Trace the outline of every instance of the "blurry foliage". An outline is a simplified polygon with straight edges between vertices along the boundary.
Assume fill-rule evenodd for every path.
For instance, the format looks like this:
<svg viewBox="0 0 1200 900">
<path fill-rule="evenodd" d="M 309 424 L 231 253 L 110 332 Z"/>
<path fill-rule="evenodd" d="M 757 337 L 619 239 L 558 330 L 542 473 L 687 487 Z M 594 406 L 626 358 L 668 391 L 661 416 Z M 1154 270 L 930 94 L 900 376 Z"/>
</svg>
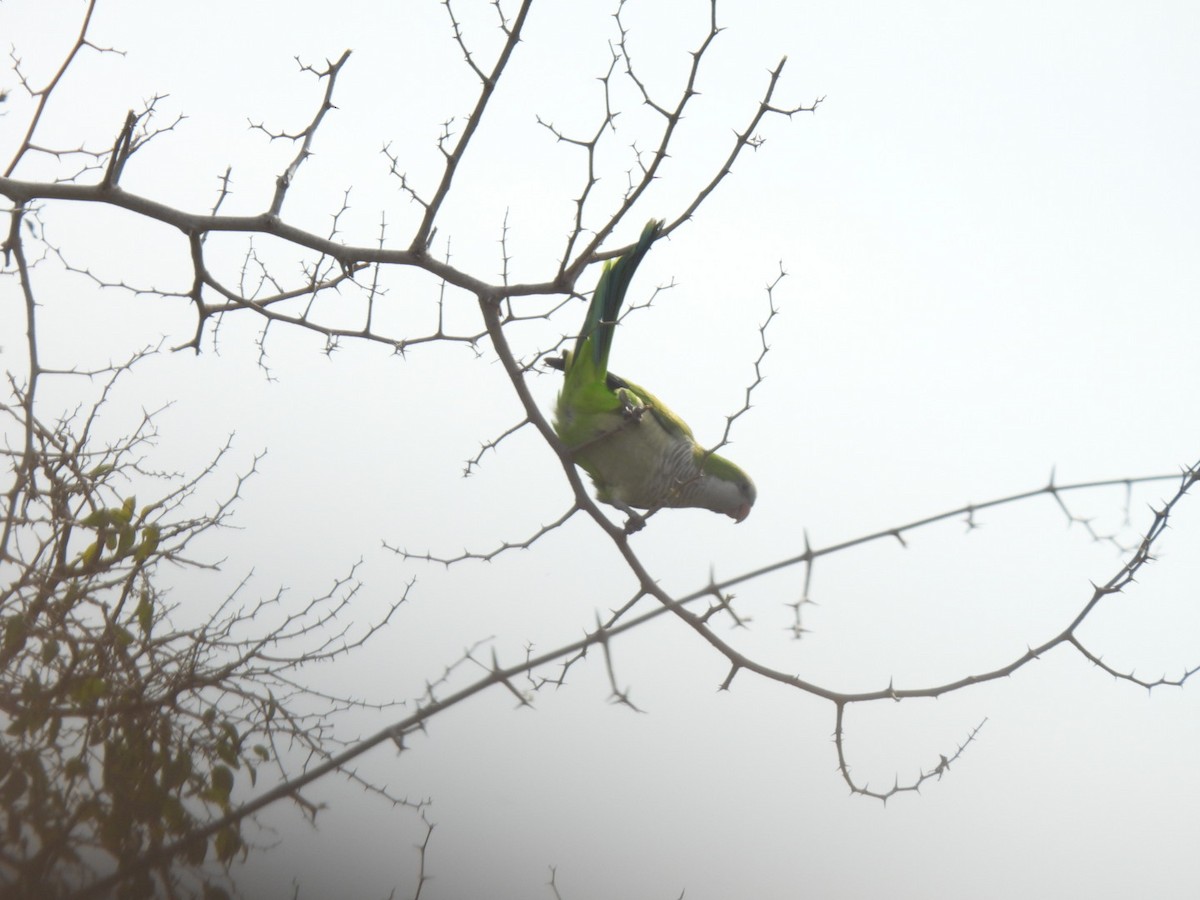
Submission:
<svg viewBox="0 0 1200 900">
<path fill-rule="evenodd" d="M 147 415 L 132 436 L 100 448 L 89 437 L 95 410 L 82 425 L 75 416 L 48 426 L 34 419 L 26 450 L 7 453 L 12 462 L 0 566 L 5 584 L 0 595 L 0 804 L 0 878 L 22 896 L 57 896 L 82 883 L 84 875 L 151 852 L 194 831 L 198 823 L 229 809 L 236 780 L 255 784 L 258 766 L 272 758 L 263 736 L 272 729 L 274 699 L 253 693 L 247 666 L 262 646 L 233 633 L 251 614 L 227 609 L 197 628 L 177 629 L 161 575 L 163 562 L 193 567 L 184 550 L 201 532 L 220 526 L 229 509 L 228 501 L 209 514 L 189 519 L 182 508 L 203 479 L 213 474 L 224 451 L 194 480 L 146 470 L 139 454 L 153 438 L 153 416 Z M 186 859 L 193 868 L 211 857 L 225 864 L 246 849 L 239 823 L 190 844 Z M 171 881 L 179 876 L 161 870 L 125 883 L 119 896 L 142 897 L 156 893 L 155 876 Z M 165 489 L 153 502 L 140 506 L 126 485 L 157 479 Z M 24 404 L 0 407 L 23 426 Z M 228 696 L 253 702 L 228 704 Z"/>
</svg>

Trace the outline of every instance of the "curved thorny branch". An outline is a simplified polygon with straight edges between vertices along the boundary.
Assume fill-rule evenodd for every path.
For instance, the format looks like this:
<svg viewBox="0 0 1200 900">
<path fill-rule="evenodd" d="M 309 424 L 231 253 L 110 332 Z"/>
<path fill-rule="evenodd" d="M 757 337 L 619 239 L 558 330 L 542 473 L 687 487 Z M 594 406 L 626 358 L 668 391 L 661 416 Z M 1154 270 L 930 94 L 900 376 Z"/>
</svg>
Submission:
<svg viewBox="0 0 1200 900">
<path fill-rule="evenodd" d="M 494 346 L 524 406 L 526 414 L 557 451 L 576 498 L 576 506 L 591 516 L 613 541 L 639 583 L 638 594 L 601 631 L 596 640 L 607 644 L 620 619 L 639 598 L 652 597 L 662 608 L 623 624 L 631 627 L 659 614 L 671 613 L 728 660 L 730 667 L 721 689 L 729 689 L 737 674 L 746 671 L 835 703 L 837 721 L 835 732 L 841 773 L 853 791 L 884 800 L 900 791 L 917 789 L 929 777 L 941 775 L 978 733 L 978 726 L 950 758 L 942 756 L 939 764 L 907 786 L 897 781 L 892 789 L 881 794 L 855 783 L 844 755 L 842 724 L 844 708 L 849 704 L 937 697 L 1008 676 L 1062 644 L 1074 647 L 1092 662 L 1100 661 L 1082 643 L 1075 632 L 1104 598 L 1121 592 L 1153 557 L 1152 548 L 1166 528 L 1170 513 L 1200 479 L 1200 460 L 1177 476 L 1155 476 L 1065 487 L 1050 482 L 1045 488 L 944 513 L 821 550 L 806 547 L 804 554 L 708 586 L 687 596 L 676 597 L 666 593 L 633 551 L 627 534 L 609 521 L 590 498 L 578 476 L 568 451 L 559 442 L 520 378 L 520 368 L 513 358 L 493 303 L 482 305 Z M 898 688 L 891 684 L 874 692 L 840 692 L 761 663 L 738 650 L 709 627 L 708 619 L 718 611 L 731 611 L 727 591 L 735 585 L 781 569 L 803 564 L 806 568 L 805 600 L 813 562 L 817 557 L 879 539 L 894 538 L 903 542 L 903 533 L 946 519 L 966 516 L 972 524 L 976 511 L 1048 493 L 1066 511 L 1061 495 L 1065 491 L 1111 484 L 1129 485 L 1143 481 L 1158 481 L 1169 477 L 1179 480 L 1175 493 L 1154 515 L 1153 521 L 1123 565 L 1104 585 L 1096 587 L 1077 615 L 1058 635 L 1026 651 L 1006 664 L 984 672 L 966 675 L 955 681 L 923 687 Z M 1125 672 L 1124 678 L 1147 688 L 1163 684 L 1182 685 L 1200 666 L 1186 669 L 1179 678 L 1147 682 Z M 705 597 L 716 598 L 704 612 L 692 612 L 688 604 Z M 1068 522 L 1076 520 L 1068 511 Z"/>
<path fill-rule="evenodd" d="M 298 151 L 278 176 L 266 210 L 250 215 L 224 214 L 233 174 L 227 167 L 210 210 L 194 213 L 122 188 L 138 147 L 181 126 L 153 127 L 154 98 L 141 113 L 128 113 L 105 152 L 46 147 L 38 141 L 64 75 L 93 44 L 87 36 L 97 0 L 91 0 L 75 43 L 45 88 L 18 81 L 37 102 L 0 182 L 11 208 L 2 252 L 25 319 L 25 370 L 8 372 L 11 401 L 0 406 L 13 432 L 0 559 L 11 575 L 0 598 L 2 622 L 0 712 L 16 723 L 20 750 L 49 754 L 57 775 L 96 787 L 95 767 L 129 752 L 200 760 L 188 773 L 164 765 L 161 783 L 135 782 L 159 818 L 117 847 L 87 835 L 82 846 L 109 851 L 116 870 L 89 883 L 82 895 L 99 896 L 118 884 L 175 886 L 172 867 L 211 846 L 223 862 L 243 851 L 242 821 L 286 798 L 312 811 L 302 791 L 383 742 L 398 746 L 442 712 L 495 687 L 527 706 L 543 688 L 561 685 L 593 648 L 602 655 L 613 700 L 636 710 L 617 672 L 613 647 L 619 637 L 669 615 L 728 664 L 720 689 L 731 690 L 740 674 L 753 675 L 830 703 L 838 771 L 853 792 L 883 800 L 945 775 L 975 738 L 982 723 L 911 779 L 880 789 L 855 779 L 846 740 L 845 713 L 853 705 L 938 697 L 1004 677 L 1063 646 L 1109 674 L 1145 688 L 1184 684 L 1199 668 L 1151 680 L 1112 667 L 1079 636 L 1080 627 L 1107 598 L 1125 591 L 1149 562 L 1174 510 L 1200 477 L 1200 463 L 1175 475 L 1043 487 L 911 521 L 836 544 L 812 546 L 806 533 L 803 551 L 678 595 L 666 591 L 635 550 L 632 539 L 598 507 L 529 388 L 530 373 L 579 326 L 572 322 L 557 346 L 513 349 L 530 324 L 551 319 L 587 290 L 585 271 L 630 249 L 612 241 L 630 215 L 664 217 L 667 235 L 695 216 L 749 149 L 761 147 L 763 121 L 815 111 L 820 101 L 792 106 L 776 101 L 786 60 L 780 58 L 722 159 L 673 210 L 645 210 L 645 194 L 670 157 L 689 153 L 678 126 L 702 102 L 696 86 L 720 32 L 716 0 L 709 2 L 707 28 L 684 70 L 683 87 L 667 96 L 638 63 L 623 0 L 619 0 L 592 128 L 575 137 L 538 115 L 536 122 L 582 166 L 562 254 L 542 281 L 512 282 L 507 216 L 501 238 L 503 267 L 498 284 L 451 261 L 449 236 L 441 258 L 431 251 L 464 160 L 474 153 L 505 74 L 517 64 L 532 0 L 517 2 L 512 16 L 493 1 L 503 41 L 491 59 L 472 45 L 452 0 L 443 0 L 452 37 L 479 89 L 466 120 L 447 119 L 436 142 L 441 168 L 428 185 L 407 176 L 402 152 L 384 148 L 388 167 L 420 214 L 410 233 L 397 235 L 381 210 L 377 236 L 355 244 L 344 232 L 349 189 L 323 234 L 284 221 L 285 200 L 324 129 L 338 128 L 334 97 L 350 52 L 320 68 L 300 66 L 324 83 L 306 124 L 291 130 L 253 126 L 272 140 L 292 140 Z M 365 739 L 343 740 L 326 716 L 354 706 L 393 716 L 400 703 L 369 704 L 312 690 L 298 679 L 300 664 L 347 655 L 381 630 L 408 594 L 407 585 L 378 620 L 357 631 L 345 623 L 359 589 L 355 568 L 299 609 L 271 598 L 242 601 L 247 585 L 234 589 L 206 623 L 188 630 L 171 625 L 172 608 L 152 579 L 159 563 L 203 567 L 187 551 L 195 535 L 222 527 L 243 482 L 208 514 L 188 512 L 201 480 L 145 470 L 134 452 L 153 443 L 155 415 L 149 413 L 122 442 L 97 448 L 91 428 L 108 388 L 81 421 L 43 415 L 38 385 L 48 376 L 114 377 L 124 371 L 62 373 L 43 368 L 37 311 L 55 298 L 37 296 L 39 256 L 104 287 L 192 305 L 196 330 L 182 345 L 199 351 L 227 315 L 251 317 L 267 328 L 302 329 L 325 336 L 327 353 L 349 340 L 384 344 L 400 355 L 421 344 L 461 343 L 478 353 L 490 345 L 521 408 L 521 418 L 466 462 L 465 475 L 527 425 L 556 453 L 574 502 L 528 537 L 454 555 L 395 550 L 409 560 L 455 564 L 493 559 L 511 549 L 527 549 L 580 512 L 612 543 L 637 583 L 631 595 L 574 641 L 506 663 L 486 640 L 470 647 L 403 707 L 403 715 Z M 1126 552 L 1120 569 L 1088 595 L 1058 633 L 998 666 L 943 683 L 847 692 L 797 677 L 743 652 L 721 627 L 748 628 L 752 617 L 732 589 L 784 569 L 803 573 L 799 598 L 780 601 L 796 612 L 792 635 L 801 637 L 816 561 L 956 518 L 973 528 L 981 511 L 1048 495 L 1074 525 Z M 186 241 L 190 271 L 175 289 L 141 286 L 75 262 L 72 253 L 32 229 L 42 206 L 105 204 L 179 232 Z M 1071 512 L 1066 496 L 1113 485 L 1127 488 L 1170 477 L 1176 489 L 1130 548 Z M 656 123 L 627 174 L 629 187 L 606 207 L 599 191 L 601 148 L 617 138 L 619 80 Z M 783 267 L 767 287 L 767 314 L 757 326 L 761 345 L 741 407 L 728 416 L 717 449 L 727 443 L 762 381 Z M 383 312 L 399 308 L 424 286 L 436 310 L 428 329 L 388 330 Z M 18 178 L 29 157 L 70 158 L 85 151 L 89 163 L 60 180 Z M 281 782 L 235 803 L 232 774 L 275 765 Z M 186 711 L 144 744 L 147 708 L 157 701 Z M 286 276 L 273 269 L 256 237 L 287 245 L 301 260 Z M 212 235 L 242 237 L 235 277 L 222 280 L 215 261 L 228 262 Z M 0 874 L 37 875 L 45 860 L 24 861 L 0 852 Z M 171 484 L 139 510 L 132 483 Z M 401 297 L 388 280 L 396 269 L 415 275 L 418 286 Z M 302 770 L 289 769 L 284 745 L 295 742 L 311 755 Z M 92 681 L 76 678 L 79 660 L 90 653 L 104 664 Z M 471 327 L 448 328 L 447 309 L 479 315 Z M 419 804 L 425 826 L 418 894 L 432 829 Z M 69 642 L 52 631 L 66 622 L 73 628 Z M 128 813 L 115 800 L 106 808 L 113 819 Z M 323 700 L 317 713 L 293 701 Z M 213 473 L 226 447 L 200 475 Z M 62 831 L 87 821 L 81 812 Z M 0 784 L 14 784 L 0 764 Z"/>
</svg>

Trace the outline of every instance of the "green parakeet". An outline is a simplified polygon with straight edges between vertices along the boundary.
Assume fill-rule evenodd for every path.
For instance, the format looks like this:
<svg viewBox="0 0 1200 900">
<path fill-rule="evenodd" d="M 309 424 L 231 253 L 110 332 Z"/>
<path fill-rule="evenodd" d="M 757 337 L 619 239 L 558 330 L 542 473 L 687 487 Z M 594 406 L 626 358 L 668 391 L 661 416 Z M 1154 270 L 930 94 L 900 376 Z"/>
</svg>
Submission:
<svg viewBox="0 0 1200 900">
<path fill-rule="evenodd" d="M 564 371 L 564 383 L 557 400 L 553 426 L 579 466 L 591 476 L 599 500 L 628 513 L 627 532 L 640 529 L 645 522 L 633 508 L 655 510 L 665 507 L 698 507 L 722 513 L 740 522 L 745 519 L 756 499 L 756 488 L 748 475 L 730 461 L 697 445 L 690 428 L 649 391 L 608 371 L 608 360 L 619 312 L 635 270 L 659 234 L 662 222 L 652 220 L 645 228 L 635 249 L 605 265 L 573 352 L 565 350 L 562 359 L 550 359 L 549 364 Z"/>
</svg>

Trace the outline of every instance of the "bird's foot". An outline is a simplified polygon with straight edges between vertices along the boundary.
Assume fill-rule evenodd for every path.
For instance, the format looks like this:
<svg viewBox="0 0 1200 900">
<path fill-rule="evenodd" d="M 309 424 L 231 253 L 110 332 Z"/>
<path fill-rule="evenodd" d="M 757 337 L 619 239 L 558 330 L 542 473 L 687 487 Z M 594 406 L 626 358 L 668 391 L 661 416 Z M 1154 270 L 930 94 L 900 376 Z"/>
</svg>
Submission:
<svg viewBox="0 0 1200 900">
<path fill-rule="evenodd" d="M 640 403 L 634 402 L 631 395 L 628 391 L 622 389 L 617 392 L 621 403 L 620 411 L 624 418 L 637 423 L 650 407 Z"/>
<path fill-rule="evenodd" d="M 641 530 L 645 527 L 646 521 L 642 515 L 630 511 L 629 516 L 624 525 L 624 531 L 626 535 L 631 535 Z"/>
</svg>

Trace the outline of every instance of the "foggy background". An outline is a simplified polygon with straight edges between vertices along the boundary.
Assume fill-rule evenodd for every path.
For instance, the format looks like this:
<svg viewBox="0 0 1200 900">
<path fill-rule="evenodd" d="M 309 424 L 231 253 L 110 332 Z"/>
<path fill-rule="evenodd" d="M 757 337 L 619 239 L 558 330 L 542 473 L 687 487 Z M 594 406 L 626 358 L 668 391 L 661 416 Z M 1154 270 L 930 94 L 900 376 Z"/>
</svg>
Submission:
<svg viewBox="0 0 1200 900">
<path fill-rule="evenodd" d="M 1198 379 L 1200 9 L 1189 3 L 802 3 L 729 3 L 674 155 L 612 246 L 632 240 L 647 217 L 673 216 L 718 168 L 784 53 L 779 104 L 822 102 L 816 113 L 765 121 L 762 137 L 690 223 L 653 248 L 632 287 L 631 303 L 676 282 L 618 329 L 611 367 L 656 392 L 712 444 L 751 383 L 769 284 L 783 266 L 762 383 L 725 452 L 754 476 L 760 500 L 744 524 L 699 511 L 664 511 L 632 543 L 665 589 L 682 592 L 815 548 L 1047 484 L 1172 473 L 1200 458 Z M 851 795 L 836 770 L 832 705 L 742 673 L 724 693 L 725 663 L 682 624 L 666 617 L 611 645 L 618 682 L 645 714 L 614 704 L 599 652 L 524 709 L 495 689 L 435 718 L 404 755 L 388 744 L 359 759 L 357 772 L 403 796 L 432 799 L 425 897 L 551 898 L 550 866 L 562 898 L 1195 897 L 1200 706 L 1196 686 L 1145 691 L 1112 679 L 1062 647 L 1008 679 L 934 700 L 854 706 L 846 716 L 852 773 L 878 790 L 931 769 L 986 719 L 978 737 L 942 779 L 883 804 Z M 200 618 L 252 570 L 249 592 L 305 602 L 362 559 L 358 617 L 368 623 L 415 578 L 409 599 L 385 631 L 347 664 L 305 671 L 310 685 L 378 701 L 411 700 L 476 642 L 506 664 L 577 639 L 636 589 L 609 541 L 581 514 L 528 550 L 448 568 L 399 559 L 382 544 L 451 556 L 524 539 L 571 505 L 555 456 L 530 427 L 503 442 L 467 480 L 462 466 L 523 415 L 488 344 L 416 346 L 404 357 L 349 341 L 327 356 L 321 337 L 273 327 L 260 351 L 261 321 L 229 316 L 201 354 L 167 352 L 139 366 L 101 422 L 114 436 L 166 401 L 155 465 L 196 470 L 232 431 L 236 450 L 219 488 L 267 448 L 230 531 L 209 542 L 221 573 L 181 578 L 173 596 Z M 109 144 L 129 109 L 160 93 L 162 118 L 189 117 L 129 163 L 124 188 L 196 212 L 211 209 L 225 166 L 233 166 L 227 213 L 261 213 L 295 148 L 247 125 L 294 131 L 308 122 L 324 88 L 292 59 L 318 65 L 352 48 L 330 111 L 284 208 L 285 221 L 325 234 L 349 187 L 340 236 L 351 244 L 377 241 L 382 213 L 397 247 L 419 214 L 388 174 L 385 144 L 423 187 L 438 174 L 441 123 L 468 115 L 477 89 L 435 1 L 160 4 L 100 2 L 92 38 L 126 53 L 81 57 L 47 115 L 47 133 L 61 143 Z M 926 686 L 994 668 L 1060 631 L 1125 560 L 1042 497 L 928 528 L 819 560 L 799 641 L 787 632 L 804 573 L 792 567 L 736 589 L 749 629 L 717 628 L 749 653 L 837 691 Z M 576 136 L 596 129 L 614 29 L 611 3 L 535 4 L 526 34 L 457 180 L 432 249 L 468 272 L 498 282 L 505 215 L 512 281 L 551 276 L 580 190 L 583 155 L 536 124 L 535 114 Z M 264 845 L 236 875 L 248 897 L 413 896 L 423 826 L 416 816 L 333 778 L 304 793 L 328 804 L 312 827 L 284 804 L 260 816 Z M 1189 498 L 1134 588 L 1105 602 L 1080 633 L 1111 666 L 1151 678 L 1200 664 L 1200 518 Z M 195 319 L 185 301 L 131 296 L 46 267 L 40 275 L 45 364 L 108 363 L 164 336 L 169 347 L 191 339 Z M 183 291 L 191 276 L 183 237 L 115 210 L 57 205 L 44 212 L 48 238 L 102 278 Z M 630 2 L 623 14 L 643 76 L 663 100 L 675 96 L 709 21 L 707 4 Z M 0 5 L 0 33 L 43 82 L 76 35 L 80 3 L 8 0 Z M 1134 542 L 1174 483 L 1069 495 L 1070 511 Z M 391 333 L 426 334 L 435 327 L 436 281 L 388 272 Z M 620 193 L 632 145 L 654 120 L 627 95 L 600 188 Z M 585 308 L 580 302 L 512 337 L 527 355 L 577 330 Z M 491 7 L 459 3 L 467 41 L 490 67 L 498 34 Z M 341 736 L 370 735 L 406 711 L 347 714 Z M 472 298 L 449 297 L 447 330 L 482 331 Z M 254 245 L 280 272 L 295 275 L 297 253 L 257 236 Z M 4 355 L 22 347 L 13 295 L 4 296 Z M 229 247 L 222 274 L 238 272 L 247 239 L 225 234 L 208 245 Z M 5 149 L 21 140 L 18 90 L 0 124 Z M 558 375 L 531 380 L 543 410 L 552 407 Z M 450 678 L 461 685 L 482 673 L 465 663 Z"/>
</svg>

